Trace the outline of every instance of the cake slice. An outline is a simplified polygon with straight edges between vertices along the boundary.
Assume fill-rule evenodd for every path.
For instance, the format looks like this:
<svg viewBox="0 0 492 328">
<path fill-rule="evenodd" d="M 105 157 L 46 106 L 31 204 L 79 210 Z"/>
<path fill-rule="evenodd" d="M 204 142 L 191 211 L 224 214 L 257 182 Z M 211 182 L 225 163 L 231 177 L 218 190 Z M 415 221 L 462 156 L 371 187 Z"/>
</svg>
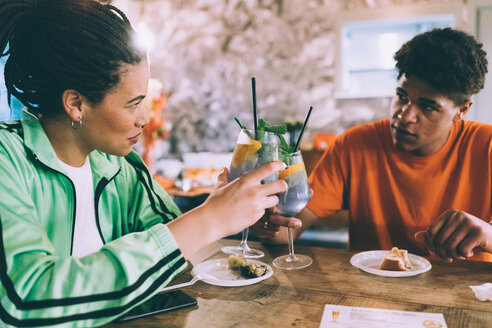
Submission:
<svg viewBox="0 0 492 328">
<path fill-rule="evenodd" d="M 398 249 L 397 247 L 393 247 L 388 253 L 383 260 L 379 267 L 380 270 L 399 271 L 408 271 L 412 268 L 408 257 L 408 251 L 403 249 Z"/>
</svg>

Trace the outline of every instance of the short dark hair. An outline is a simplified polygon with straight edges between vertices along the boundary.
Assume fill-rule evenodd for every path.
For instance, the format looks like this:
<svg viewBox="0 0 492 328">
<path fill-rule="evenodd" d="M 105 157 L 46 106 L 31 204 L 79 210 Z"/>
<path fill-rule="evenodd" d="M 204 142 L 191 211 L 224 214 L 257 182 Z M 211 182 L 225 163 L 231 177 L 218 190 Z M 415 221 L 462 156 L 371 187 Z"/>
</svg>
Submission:
<svg viewBox="0 0 492 328">
<path fill-rule="evenodd" d="M 448 96 L 456 105 L 460 105 L 469 100 L 472 95 L 479 92 L 483 88 L 487 71 L 487 58 L 482 44 L 477 42 L 474 37 L 463 32 L 449 28 L 439 28 L 417 35 L 401 47 L 394 56 L 399 79 L 403 74 L 416 77 L 424 81 L 438 91 Z"/>
<path fill-rule="evenodd" d="M 122 64 L 138 64 L 145 56 L 145 51 L 138 48 L 134 43 L 134 32 L 125 14 L 115 7 L 95 0 L 2 0 L 0 6 L 0 49 L 2 56 L 9 55 L 5 65 L 5 81 L 8 92 L 8 99 L 12 95 L 19 99 L 31 112 L 49 117 L 53 117 L 63 113 L 61 98 L 63 91 L 70 89 L 77 90 L 93 104 L 100 103 L 108 91 L 120 82 Z"/>
</svg>

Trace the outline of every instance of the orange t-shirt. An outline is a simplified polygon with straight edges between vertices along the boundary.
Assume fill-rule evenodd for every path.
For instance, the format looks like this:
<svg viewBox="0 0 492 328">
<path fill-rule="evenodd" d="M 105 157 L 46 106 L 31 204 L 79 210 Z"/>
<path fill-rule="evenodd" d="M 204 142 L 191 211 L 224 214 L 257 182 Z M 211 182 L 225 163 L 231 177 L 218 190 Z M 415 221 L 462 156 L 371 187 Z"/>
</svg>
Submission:
<svg viewBox="0 0 492 328">
<path fill-rule="evenodd" d="M 393 246 L 406 249 L 413 253 L 424 255 L 429 255 L 415 240 L 414 235 L 417 231 L 424 230 L 444 211 L 451 208 L 462 210 L 488 222 L 492 216 L 492 125 L 469 121 L 460 121 L 453 124 L 448 139 L 442 148 L 435 154 L 423 157 L 400 151 L 393 145 L 389 120 L 383 120 L 349 129 L 330 144 L 310 176 L 309 181 L 314 193 L 307 207 L 319 217 L 325 217 L 343 209 L 349 210 L 349 247 L 356 250 L 373 249 L 389 249 Z M 492 261 L 492 254 L 482 253 L 477 255 L 472 259 Z"/>
</svg>

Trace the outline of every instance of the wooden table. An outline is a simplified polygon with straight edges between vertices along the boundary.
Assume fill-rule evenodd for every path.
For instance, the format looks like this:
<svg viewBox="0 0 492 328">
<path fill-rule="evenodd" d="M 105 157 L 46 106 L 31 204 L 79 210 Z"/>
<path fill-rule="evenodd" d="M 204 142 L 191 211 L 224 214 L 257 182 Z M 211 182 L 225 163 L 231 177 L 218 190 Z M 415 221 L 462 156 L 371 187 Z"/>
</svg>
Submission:
<svg viewBox="0 0 492 328">
<path fill-rule="evenodd" d="M 324 304 L 330 304 L 410 311 L 443 313 L 449 328 L 478 327 L 492 327 L 492 302 L 482 302 L 477 299 L 469 286 L 492 282 L 492 263 L 464 261 L 449 264 L 440 260 L 431 260 L 433 267 L 430 271 L 414 277 L 397 278 L 383 277 L 366 273 L 352 266 L 349 261 L 354 252 L 337 249 L 297 246 L 298 253 L 311 256 L 315 262 L 309 267 L 301 270 L 287 271 L 274 268 L 274 275 L 258 284 L 241 287 L 221 287 L 209 285 L 201 281 L 182 290 L 198 299 L 198 306 L 128 322 L 123 324 L 109 324 L 104 327 L 138 327 L 142 328 L 151 327 L 319 327 L 323 312 Z M 221 246 L 238 244 L 237 240 L 222 240 L 205 249 L 190 261 L 195 264 L 205 259 L 227 257 L 219 251 Z M 257 243 L 250 243 L 254 247 L 263 249 L 267 255 L 261 260 L 271 265 L 272 259 L 287 252 L 287 246 L 266 247 Z M 176 284 L 192 279 L 188 271 L 176 278 Z"/>
</svg>

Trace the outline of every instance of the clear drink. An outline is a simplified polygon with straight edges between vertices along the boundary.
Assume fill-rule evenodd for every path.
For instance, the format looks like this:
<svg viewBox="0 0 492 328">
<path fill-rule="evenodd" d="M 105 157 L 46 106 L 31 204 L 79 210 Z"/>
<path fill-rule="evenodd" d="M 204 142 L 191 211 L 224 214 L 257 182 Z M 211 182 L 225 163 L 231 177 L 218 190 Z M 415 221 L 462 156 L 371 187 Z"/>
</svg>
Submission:
<svg viewBox="0 0 492 328">
<path fill-rule="evenodd" d="M 279 172 L 279 179 L 284 179 L 288 186 L 287 191 L 278 195 L 279 201 L 277 208 L 280 214 L 284 216 L 294 216 L 306 206 L 311 197 L 311 193 L 303 160 L 300 150 L 289 154 L 282 154 L 281 159 L 288 167 L 284 170 Z M 288 227 L 288 238 L 289 254 L 277 257 L 273 261 L 274 266 L 281 269 L 292 270 L 304 268 L 312 264 L 312 259 L 308 256 L 295 254 L 294 251 L 292 232 Z"/>
<path fill-rule="evenodd" d="M 307 177 L 305 169 L 301 169 L 298 171 L 293 173 L 284 179 L 287 183 L 289 187 L 284 193 L 278 194 L 279 202 L 277 205 L 277 209 L 285 216 L 294 216 L 302 210 L 306 206 L 309 201 L 311 197 L 311 193 L 310 189 L 308 185 L 305 181 L 307 181 Z"/>
<path fill-rule="evenodd" d="M 237 142 L 230 167 L 228 180 L 232 181 L 241 176 L 267 163 L 278 159 L 278 140 L 275 134 L 268 132 L 255 132 L 251 130 L 241 130 Z M 264 256 L 264 253 L 259 250 L 251 249 L 247 244 L 247 240 L 249 228 L 243 230 L 241 243 L 237 246 L 227 246 L 222 248 L 223 252 L 230 255 L 242 256 L 246 258 L 258 258 Z M 262 180 L 262 184 L 274 181 L 278 179 L 278 174 L 274 174 Z"/>
<path fill-rule="evenodd" d="M 240 134 L 233 156 L 230 167 L 228 180 L 231 181 L 269 162 L 278 160 L 278 147 L 275 135 L 268 132 L 260 133 L 259 139 L 262 141 L 251 139 L 243 130 Z M 263 180 L 264 183 L 273 181 L 277 179 L 277 175 L 273 175 Z M 246 130 L 254 136 L 254 131 Z"/>
</svg>

